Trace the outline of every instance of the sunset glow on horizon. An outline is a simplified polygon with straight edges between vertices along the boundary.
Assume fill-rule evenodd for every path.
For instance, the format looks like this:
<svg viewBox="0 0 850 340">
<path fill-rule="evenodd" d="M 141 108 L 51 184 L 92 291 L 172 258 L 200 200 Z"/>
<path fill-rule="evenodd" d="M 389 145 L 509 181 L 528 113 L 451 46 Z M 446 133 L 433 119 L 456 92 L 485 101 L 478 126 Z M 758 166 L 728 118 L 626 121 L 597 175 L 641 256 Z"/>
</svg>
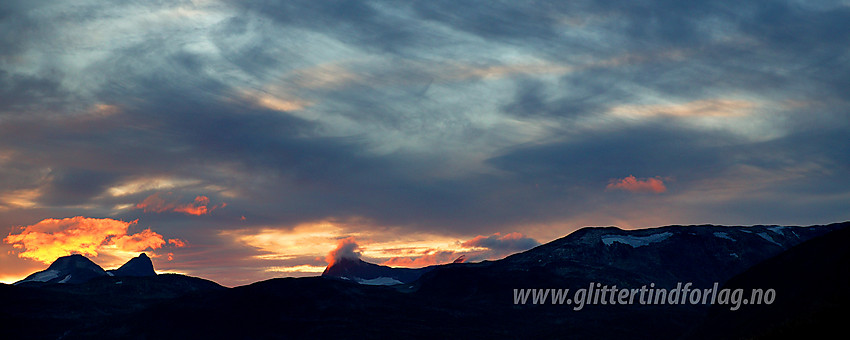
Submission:
<svg viewBox="0 0 850 340">
<path fill-rule="evenodd" d="M 114 268 L 143 252 L 149 254 L 158 272 L 179 272 L 235 286 L 281 276 L 316 276 L 339 255 L 389 266 L 412 267 L 498 259 L 556 239 L 585 226 L 614 226 L 631 229 L 677 224 L 760 224 L 813 225 L 850 220 L 850 97 L 847 29 L 850 11 L 847 1 L 776 1 L 769 6 L 707 2 L 660 8 L 664 4 L 592 1 L 466 4 L 452 1 L 347 1 L 341 4 L 299 0 L 280 2 L 226 0 L 116 3 L 9 0 L 0 9 L 0 57 L 0 282 L 12 283 L 69 254 L 83 254 L 104 268 Z"/>
<path fill-rule="evenodd" d="M 477 261 L 500 258 L 516 252 L 532 248 L 540 243 L 517 232 L 485 236 L 479 235 L 466 241 L 436 236 L 419 235 L 407 240 L 398 240 L 395 234 L 357 233 L 364 238 L 359 242 L 356 236 L 341 237 L 344 229 L 330 222 L 321 222 L 316 224 L 302 225 L 288 232 L 270 228 L 262 230 L 258 234 L 228 233 L 220 235 L 255 248 L 262 254 L 253 256 L 262 271 L 256 274 L 271 273 L 288 276 L 311 276 L 319 274 L 328 266 L 333 265 L 334 259 L 343 257 L 361 259 L 388 266 L 415 268 L 452 262 L 462 256 L 466 259 Z M 4 241 L 16 248 L 7 254 L 36 260 L 47 265 L 59 257 L 74 254 L 84 255 L 105 268 L 117 267 L 142 252 L 152 257 L 156 268 L 163 266 L 169 269 L 168 262 L 173 261 L 175 248 L 192 247 L 179 239 L 169 239 L 166 243 L 162 236 L 148 229 L 134 235 L 126 235 L 126 228 L 139 222 L 125 222 L 108 219 L 97 219 L 77 217 L 63 220 L 45 220 L 35 225 L 22 228 L 22 233 L 9 235 Z M 0 282 L 11 283 L 24 278 L 25 274 L 0 277 Z M 225 285 L 235 285 L 228 279 L 218 279 Z M 180 273 L 194 273 L 190 268 L 184 268 Z M 115 226 L 109 229 L 100 225 Z M 171 270 L 158 270 L 162 272 L 174 272 Z M 297 264 L 305 261 L 311 264 Z"/>
</svg>

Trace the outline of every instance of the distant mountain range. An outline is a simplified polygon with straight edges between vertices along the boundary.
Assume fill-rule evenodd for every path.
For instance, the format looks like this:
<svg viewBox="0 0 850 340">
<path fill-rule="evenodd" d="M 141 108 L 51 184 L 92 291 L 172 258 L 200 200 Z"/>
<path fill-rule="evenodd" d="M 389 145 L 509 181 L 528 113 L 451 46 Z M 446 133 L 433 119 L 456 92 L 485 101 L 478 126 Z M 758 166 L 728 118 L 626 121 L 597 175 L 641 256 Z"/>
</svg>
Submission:
<svg viewBox="0 0 850 340">
<path fill-rule="evenodd" d="M 816 326 L 821 334 L 840 325 L 823 322 L 847 306 L 850 222 L 807 227 L 758 226 L 744 227 L 702 226 L 673 226 L 636 230 L 612 228 L 583 228 L 562 238 L 498 261 L 448 264 L 417 269 L 393 268 L 345 258 L 326 269 L 322 277 L 274 279 L 228 289 L 206 280 L 178 275 L 149 275 L 153 270 L 149 258 L 140 256 L 109 274 L 81 256 L 62 257 L 44 271 L 33 274 L 15 285 L 0 285 L 0 319 L 9 337 L 82 339 L 91 338 L 312 338 L 320 337 L 487 338 L 497 337 L 635 339 L 778 337 L 787 329 L 803 336 Z M 590 305 L 579 311 L 559 304 L 515 304 L 514 290 L 532 288 L 581 288 L 593 283 L 634 288 L 649 284 L 670 288 L 680 282 L 691 282 L 697 288 L 710 288 L 715 282 L 722 287 L 775 288 L 776 304 L 743 307 L 735 312 L 718 305 Z"/>
<path fill-rule="evenodd" d="M 25 286 L 43 286 L 51 284 L 75 284 L 84 283 L 98 277 L 107 276 L 115 276 L 119 277 L 132 276 L 138 277 L 153 276 L 157 275 L 154 270 L 152 262 L 145 253 L 141 253 L 138 257 L 132 259 L 117 269 L 106 271 L 96 264 L 84 256 L 77 254 L 61 257 L 56 260 L 46 269 L 32 274 L 20 281 L 14 283 L 14 285 Z"/>
<path fill-rule="evenodd" d="M 510 276 L 538 270 L 550 271 L 553 279 L 572 278 L 589 279 L 588 274 L 596 275 L 597 282 L 630 280 L 636 283 L 653 282 L 659 285 L 674 285 L 685 278 L 696 285 L 710 285 L 715 282 L 722 282 L 758 263 L 804 241 L 836 229 L 842 225 L 835 224 L 826 226 L 800 227 L 767 226 L 733 227 L 709 225 L 691 226 L 672 226 L 635 230 L 624 230 L 614 227 L 589 227 L 578 230 L 565 237 L 497 261 L 486 261 L 476 264 L 432 266 L 416 269 L 387 267 L 352 259 L 345 259 L 327 268 L 321 276 L 345 279 L 368 284 L 391 284 L 408 283 L 433 270 L 439 268 L 428 280 L 437 280 L 447 270 L 453 272 L 460 270 L 503 272 L 511 272 Z"/>
</svg>

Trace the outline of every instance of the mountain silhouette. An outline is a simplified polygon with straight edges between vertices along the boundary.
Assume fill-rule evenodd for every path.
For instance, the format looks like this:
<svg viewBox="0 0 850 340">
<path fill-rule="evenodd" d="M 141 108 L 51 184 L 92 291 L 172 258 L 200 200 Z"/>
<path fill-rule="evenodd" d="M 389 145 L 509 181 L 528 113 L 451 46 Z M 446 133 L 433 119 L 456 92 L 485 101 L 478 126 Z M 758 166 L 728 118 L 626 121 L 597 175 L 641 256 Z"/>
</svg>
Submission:
<svg viewBox="0 0 850 340">
<path fill-rule="evenodd" d="M 67 283 L 72 284 L 83 283 L 97 277 L 106 276 L 107 274 L 102 268 L 84 256 L 79 254 L 68 255 L 56 259 L 47 269 L 32 274 L 20 281 L 13 284 L 17 285 L 38 286 L 57 283 Z"/>
<path fill-rule="evenodd" d="M 117 269 L 106 271 L 115 276 L 134 276 L 138 277 L 149 276 L 153 276 L 157 275 L 154 270 L 152 262 L 148 256 L 144 253 L 142 253 L 137 257 L 132 259 Z"/>
<path fill-rule="evenodd" d="M 117 269 L 106 271 L 86 257 L 79 254 L 75 254 L 61 257 L 56 260 L 45 270 L 34 273 L 19 281 L 13 285 L 38 286 L 42 286 L 50 284 L 78 284 L 87 282 L 95 278 L 106 276 L 114 276 L 121 277 L 132 276 L 136 277 L 153 276 L 158 275 L 154 272 L 152 261 L 145 253 L 141 253 L 139 256 L 130 260 Z"/>
<path fill-rule="evenodd" d="M 808 227 L 756 226 L 749 227 L 701 226 L 674 226 L 635 230 L 612 228 L 583 228 L 557 240 L 500 260 L 475 263 L 455 263 L 417 269 L 390 268 L 354 259 L 339 260 L 319 277 L 274 279 L 228 289 L 202 279 L 170 274 L 140 277 L 99 276 L 81 284 L 16 285 L 0 285 L 0 321 L 5 322 L 4 334 L 13 337 L 79 339 L 100 338 L 411 338 L 551 338 L 644 339 L 779 337 L 787 331 L 800 338 L 812 333 L 812 327 L 837 328 L 847 299 L 847 246 L 850 222 Z M 515 288 L 582 288 L 593 282 L 633 289 L 651 283 L 670 289 L 675 282 L 693 282 L 696 288 L 710 288 L 714 281 L 724 287 L 776 288 L 776 304 L 745 307 L 732 313 L 727 306 L 650 304 L 588 305 L 578 312 L 568 305 L 516 302 Z M 380 280 L 406 282 L 389 286 L 373 285 Z"/>
</svg>

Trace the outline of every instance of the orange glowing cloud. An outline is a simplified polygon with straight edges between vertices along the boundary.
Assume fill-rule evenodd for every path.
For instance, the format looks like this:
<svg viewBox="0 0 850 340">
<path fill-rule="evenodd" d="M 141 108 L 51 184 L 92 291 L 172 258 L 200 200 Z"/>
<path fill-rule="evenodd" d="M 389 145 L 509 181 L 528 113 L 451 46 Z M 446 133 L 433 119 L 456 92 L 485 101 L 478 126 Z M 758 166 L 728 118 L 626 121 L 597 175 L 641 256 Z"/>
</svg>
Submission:
<svg viewBox="0 0 850 340">
<path fill-rule="evenodd" d="M 622 179 L 614 179 L 610 180 L 606 188 L 608 190 L 622 190 L 639 193 L 654 193 L 659 194 L 667 191 L 667 189 L 662 179 L 657 177 L 653 178 L 639 179 L 632 175 Z"/>
<path fill-rule="evenodd" d="M 127 234 L 130 225 L 136 224 L 138 220 L 127 222 L 106 218 L 89 218 L 78 216 L 64 219 L 45 219 L 33 225 L 22 227 L 21 233 L 7 236 L 3 241 L 22 251 L 17 254 L 19 258 L 28 258 L 48 264 L 52 262 L 59 257 L 77 253 L 88 256 L 96 256 L 101 252 L 112 252 L 116 251 L 133 252 L 160 248 L 166 243 L 161 235 L 148 229 L 135 234 Z"/>
<path fill-rule="evenodd" d="M 186 245 L 185 241 L 178 239 L 169 239 L 168 242 L 169 244 L 173 244 L 175 246 L 179 248 L 185 247 Z"/>
<path fill-rule="evenodd" d="M 204 196 L 198 196 L 195 198 L 193 203 L 185 204 L 179 204 L 174 202 L 170 202 L 160 197 L 159 193 L 155 193 L 136 205 L 135 209 L 143 209 L 144 212 L 153 212 L 158 213 L 170 211 L 184 213 L 190 215 L 198 216 L 208 214 L 218 208 L 222 208 L 226 206 L 226 202 L 215 206 L 210 206 L 210 201 L 208 197 Z"/>
<path fill-rule="evenodd" d="M 421 267 L 440 264 L 502 258 L 502 257 L 538 246 L 539 242 L 518 232 L 513 232 L 504 235 L 497 233 L 488 236 L 480 235 L 459 244 L 462 249 L 452 250 L 429 249 L 417 256 L 411 257 L 393 257 L 383 262 L 382 265 L 405 267 Z"/>
<path fill-rule="evenodd" d="M 464 256 L 452 251 L 436 251 L 432 253 L 412 258 L 408 257 L 394 257 L 380 264 L 387 266 L 406 267 L 414 268 L 419 267 L 424 267 L 433 265 L 449 263 L 460 260 L 463 262 L 460 258 Z"/>
<path fill-rule="evenodd" d="M 464 242 L 460 245 L 467 248 L 479 247 L 488 248 L 495 248 L 500 246 L 498 245 L 507 245 L 518 241 L 531 240 L 533 244 L 537 242 L 523 236 L 520 232 L 514 232 L 503 235 L 498 233 L 488 236 L 479 235 L 472 239 Z"/>
<path fill-rule="evenodd" d="M 351 236 L 338 241 L 337 247 L 329 252 L 326 257 L 325 260 L 330 268 L 335 263 L 342 259 L 359 259 L 361 255 L 358 251 L 360 249 L 358 244 L 356 242 L 355 238 Z"/>
<path fill-rule="evenodd" d="M 127 251 L 138 252 L 148 249 L 156 249 L 161 247 L 165 243 L 162 236 L 155 232 L 145 228 L 142 232 L 131 235 L 122 235 L 113 237 L 112 242 L 114 244 L 120 249 Z"/>
</svg>

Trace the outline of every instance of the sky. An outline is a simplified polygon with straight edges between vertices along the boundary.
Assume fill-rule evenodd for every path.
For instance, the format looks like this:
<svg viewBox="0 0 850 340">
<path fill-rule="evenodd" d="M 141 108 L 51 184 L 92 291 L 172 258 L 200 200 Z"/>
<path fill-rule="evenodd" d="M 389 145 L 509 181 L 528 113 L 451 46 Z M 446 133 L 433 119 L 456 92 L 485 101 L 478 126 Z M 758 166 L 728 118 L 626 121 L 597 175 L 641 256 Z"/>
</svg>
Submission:
<svg viewBox="0 0 850 340">
<path fill-rule="evenodd" d="M 4 0 L 0 7 L 0 282 L 11 283 L 45 267 L 59 256 L 80 252 L 108 270 L 145 251 L 158 271 L 188 274 L 235 286 L 276 277 L 319 275 L 336 253 L 352 254 L 372 263 L 409 267 L 500 258 L 558 238 L 585 226 L 617 226 L 628 229 L 677 224 L 762 224 L 807 225 L 850 221 L 850 1 L 439 1 L 253 1 L 249 0 L 93 1 Z"/>
</svg>

